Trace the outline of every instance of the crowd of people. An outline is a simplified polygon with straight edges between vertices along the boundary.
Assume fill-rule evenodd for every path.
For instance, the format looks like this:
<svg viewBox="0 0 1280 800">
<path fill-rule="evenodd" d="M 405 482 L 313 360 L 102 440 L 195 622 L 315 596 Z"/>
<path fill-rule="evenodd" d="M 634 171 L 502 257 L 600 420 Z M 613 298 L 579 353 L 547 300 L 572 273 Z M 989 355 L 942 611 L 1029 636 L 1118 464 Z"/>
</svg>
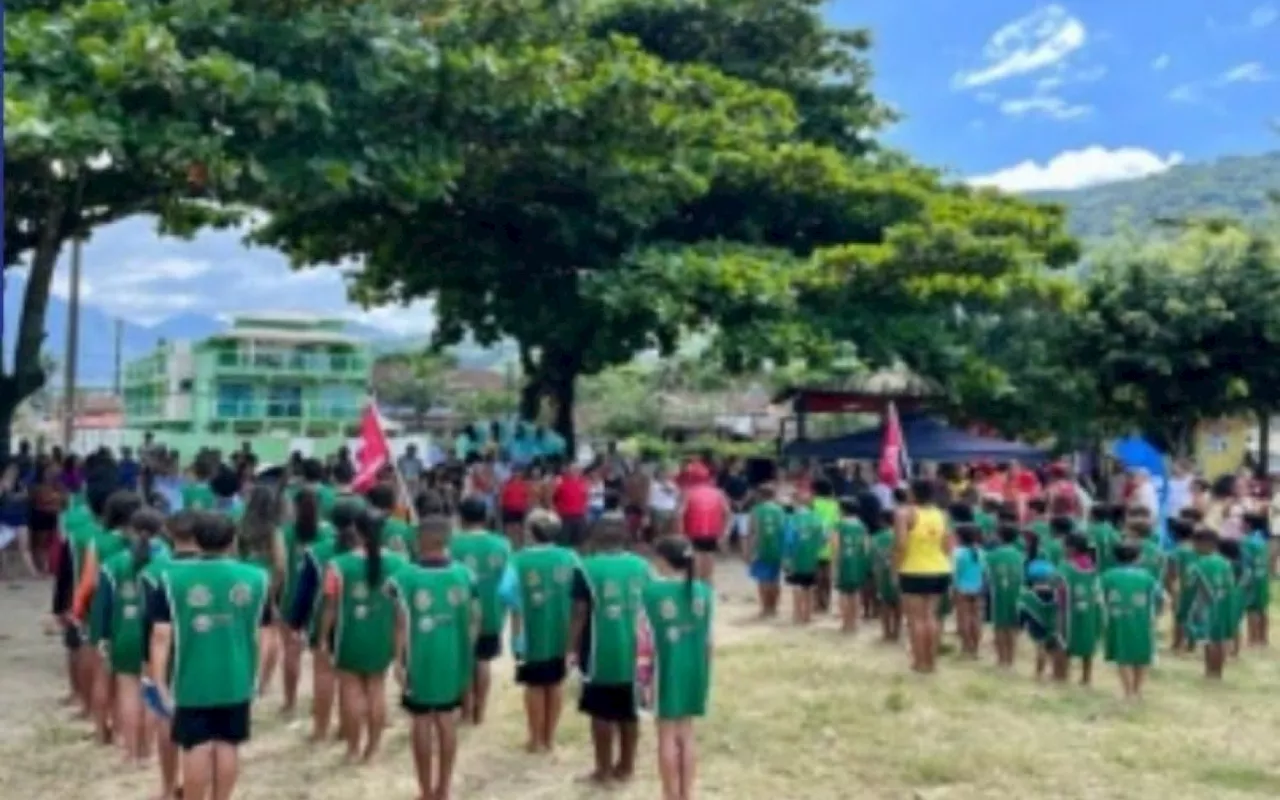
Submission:
<svg viewBox="0 0 1280 800">
<path fill-rule="evenodd" d="M 448 798 L 461 725 L 484 725 L 495 660 L 509 647 L 523 693 L 530 753 L 553 750 L 570 675 L 581 675 L 580 709 L 590 720 L 596 784 L 628 781 L 634 773 L 642 712 L 656 718 L 659 774 L 667 800 L 691 797 L 696 767 L 694 721 L 705 714 L 710 693 L 717 554 L 736 549 L 757 586 L 761 617 L 777 617 L 785 584 L 797 625 L 833 612 L 849 634 L 875 619 L 887 641 L 905 635 L 914 671 L 936 670 L 943 626 L 953 616 L 962 657 L 978 658 L 989 625 L 999 666 L 1012 667 L 1020 638 L 1034 643 L 1037 676 L 1066 681 L 1074 661 L 1088 684 L 1097 653 L 1118 666 L 1125 697 L 1139 697 L 1158 648 L 1157 619 L 1170 610 L 1175 651 L 1204 647 L 1206 675 L 1217 680 L 1243 644 L 1267 644 L 1271 553 L 1268 491 L 1241 475 L 1206 484 L 1179 467 L 1186 491 L 1161 503 L 1141 469 L 1098 495 L 1061 464 L 1036 472 L 1013 465 L 944 468 L 907 483 L 887 469 L 868 480 L 856 464 L 780 470 L 776 464 L 693 458 L 674 471 L 607 452 L 589 466 L 539 459 L 515 466 L 496 451 L 416 469 L 411 449 L 369 485 L 355 485 L 357 470 L 345 450 L 324 461 L 296 456 L 280 468 L 260 469 L 249 445 L 233 455 L 202 451 L 181 471 L 178 457 L 148 440 L 137 456 L 100 451 L 85 459 L 24 454 L 5 471 L 6 497 L 22 498 L 26 567 L 53 574 L 53 619 L 67 650 L 69 697 L 92 722 L 101 743 L 117 743 L 131 763 L 158 752 L 160 797 L 231 798 L 238 776 L 238 748 L 250 740 L 252 703 L 279 690 L 284 713 L 294 712 L 306 653 L 312 674 L 311 740 L 339 740 L 352 763 L 377 759 L 388 716 L 389 674 L 409 717 L 412 759 L 423 798 Z"/>
</svg>

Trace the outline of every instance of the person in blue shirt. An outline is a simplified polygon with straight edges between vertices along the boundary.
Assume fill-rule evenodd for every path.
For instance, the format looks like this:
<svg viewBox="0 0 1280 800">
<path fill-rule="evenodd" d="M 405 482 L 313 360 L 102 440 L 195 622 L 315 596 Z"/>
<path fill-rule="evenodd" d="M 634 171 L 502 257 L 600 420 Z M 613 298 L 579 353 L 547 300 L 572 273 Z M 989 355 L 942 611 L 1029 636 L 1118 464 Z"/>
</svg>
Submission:
<svg viewBox="0 0 1280 800">
<path fill-rule="evenodd" d="M 955 599 L 956 618 L 962 653 L 967 657 L 976 658 L 980 647 L 984 617 L 983 609 L 987 580 L 986 558 L 982 548 L 982 531 L 977 525 L 967 522 L 956 526 L 955 533 L 960 546 L 955 549 L 953 557 L 953 588 Z"/>
<path fill-rule="evenodd" d="M 132 449 L 128 447 L 122 447 L 117 469 L 120 488 L 130 491 L 138 491 L 141 472 L 140 466 L 133 456 Z"/>
</svg>

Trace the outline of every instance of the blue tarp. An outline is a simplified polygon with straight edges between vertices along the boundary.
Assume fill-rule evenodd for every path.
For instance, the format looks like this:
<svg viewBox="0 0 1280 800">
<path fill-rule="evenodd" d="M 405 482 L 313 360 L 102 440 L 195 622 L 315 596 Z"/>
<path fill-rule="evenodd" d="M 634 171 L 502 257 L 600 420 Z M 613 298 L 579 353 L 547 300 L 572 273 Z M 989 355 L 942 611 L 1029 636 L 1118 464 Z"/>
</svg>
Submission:
<svg viewBox="0 0 1280 800">
<path fill-rule="evenodd" d="M 907 456 L 914 461 L 930 461 L 942 463 L 958 463 L 979 461 L 1035 463 L 1047 460 L 1048 455 L 1044 450 L 1020 443 L 977 436 L 951 427 L 925 416 L 905 415 L 901 421 Z M 794 441 L 784 447 L 783 456 L 828 460 L 845 459 L 872 461 L 879 459 L 883 443 L 883 427 L 878 427 L 831 439 Z"/>
</svg>

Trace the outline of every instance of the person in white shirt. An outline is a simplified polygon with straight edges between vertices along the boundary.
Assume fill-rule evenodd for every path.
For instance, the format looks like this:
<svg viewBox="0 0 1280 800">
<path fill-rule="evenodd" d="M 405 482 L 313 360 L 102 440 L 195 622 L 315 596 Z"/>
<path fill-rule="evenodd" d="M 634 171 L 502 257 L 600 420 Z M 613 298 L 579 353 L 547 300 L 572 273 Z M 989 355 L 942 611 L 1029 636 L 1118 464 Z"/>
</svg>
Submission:
<svg viewBox="0 0 1280 800">
<path fill-rule="evenodd" d="M 1168 482 L 1166 509 L 1166 517 L 1170 519 L 1178 518 L 1182 510 L 1191 506 L 1192 502 L 1192 488 L 1195 477 L 1186 461 L 1180 458 L 1174 465 L 1173 473 Z"/>
<path fill-rule="evenodd" d="M 648 500 L 649 512 L 655 536 L 659 537 L 669 532 L 671 523 L 679 504 L 680 494 L 679 488 L 671 477 L 669 472 L 664 466 L 658 466 L 650 483 Z"/>
</svg>

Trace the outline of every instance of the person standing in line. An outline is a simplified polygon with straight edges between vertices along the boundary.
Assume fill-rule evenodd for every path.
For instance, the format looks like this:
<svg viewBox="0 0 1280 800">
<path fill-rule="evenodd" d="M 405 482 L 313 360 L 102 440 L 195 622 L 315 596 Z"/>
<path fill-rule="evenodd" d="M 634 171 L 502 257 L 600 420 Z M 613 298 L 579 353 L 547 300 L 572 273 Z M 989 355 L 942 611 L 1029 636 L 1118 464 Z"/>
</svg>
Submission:
<svg viewBox="0 0 1280 800">
<path fill-rule="evenodd" d="M 952 546 L 944 513 L 934 502 L 932 481 L 920 480 L 912 484 L 908 503 L 895 511 L 896 567 L 908 631 L 913 669 L 918 672 L 929 673 L 935 670 L 941 630 L 938 609 L 941 598 L 950 591 L 952 578 Z"/>
<path fill-rule="evenodd" d="M 270 622 L 270 575 L 262 568 L 235 558 L 235 525 L 219 514 L 201 513 L 193 519 L 195 537 L 203 558 L 171 562 L 163 577 L 162 590 L 153 594 L 149 616 L 153 623 L 150 649 L 151 677 L 161 695 L 161 705 L 172 710 L 171 737 L 181 752 L 184 798 L 191 800 L 230 800 L 239 776 L 239 749 L 251 736 L 251 703 L 255 694 L 263 621 Z"/>
<path fill-rule="evenodd" d="M 673 536 L 657 542 L 656 549 L 658 575 L 643 591 L 642 602 L 654 649 L 654 695 L 652 704 L 657 722 L 659 769 L 664 800 L 691 800 L 694 794 L 697 760 L 694 722 L 706 714 L 710 691 L 713 640 L 714 594 L 709 585 L 697 579 L 695 553 L 687 541 Z"/>
<path fill-rule="evenodd" d="M 464 696 L 463 721 L 479 726 L 484 719 L 491 682 L 491 664 L 501 654 L 501 634 L 505 620 L 504 608 L 498 595 L 499 584 L 512 555 L 512 546 L 507 538 L 486 528 L 486 504 L 482 498 L 472 496 L 463 499 L 459 508 L 461 528 L 449 539 L 449 553 L 454 560 L 466 566 L 473 574 L 481 615 L 474 662 L 474 675 L 468 691 Z"/>
<path fill-rule="evenodd" d="M 591 735 L 595 756 L 595 768 L 589 777 L 591 782 L 602 785 L 629 780 L 633 774 L 638 737 L 638 699 L 636 692 L 638 652 L 637 624 L 642 607 L 642 595 L 651 578 L 651 569 L 647 561 L 625 549 L 629 538 L 623 522 L 604 521 L 597 524 L 592 537 L 595 553 L 584 560 L 582 570 L 576 574 L 573 588 L 574 614 L 571 632 L 572 652 L 576 654 L 585 678 L 579 709 L 591 719 Z M 615 762 L 613 742 L 618 739 L 618 756 Z"/>
</svg>

